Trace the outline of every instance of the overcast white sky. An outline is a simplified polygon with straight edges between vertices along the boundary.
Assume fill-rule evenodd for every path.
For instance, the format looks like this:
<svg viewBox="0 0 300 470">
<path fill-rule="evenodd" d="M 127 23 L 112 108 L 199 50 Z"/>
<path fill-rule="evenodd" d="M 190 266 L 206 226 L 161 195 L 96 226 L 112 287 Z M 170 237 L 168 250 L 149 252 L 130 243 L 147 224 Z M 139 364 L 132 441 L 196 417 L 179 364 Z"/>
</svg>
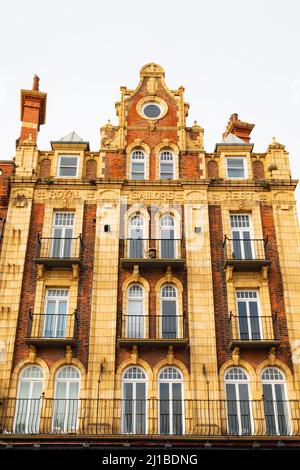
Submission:
<svg viewBox="0 0 300 470">
<path fill-rule="evenodd" d="M 19 134 L 19 89 L 31 88 L 33 73 L 40 75 L 40 90 L 48 93 L 46 124 L 41 127 L 38 144 L 41 149 L 50 148 L 50 140 L 55 140 L 73 130 L 90 143 L 92 151 L 99 149 L 99 129 L 109 118 L 116 124 L 114 103 L 119 99 L 119 88 L 122 84 L 134 89 L 138 83 L 140 66 L 152 61 L 161 64 L 166 72 L 166 82 L 172 89 L 184 84 L 186 101 L 190 102 L 189 125 L 196 119 L 205 130 L 205 149 L 211 151 L 223 132 L 230 115 L 236 111 L 241 119 L 256 124 L 252 136 L 256 151 L 265 151 L 273 136 L 285 145 L 291 156 L 293 177 L 300 178 L 300 62 L 299 57 L 300 35 L 300 0 L 225 1 L 219 0 L 87 0 L 83 1 L 73 0 L 48 1 L 34 0 L 3 2 L 1 9 L 0 48 L 0 159 L 9 159 L 15 155 L 15 140 Z"/>
</svg>

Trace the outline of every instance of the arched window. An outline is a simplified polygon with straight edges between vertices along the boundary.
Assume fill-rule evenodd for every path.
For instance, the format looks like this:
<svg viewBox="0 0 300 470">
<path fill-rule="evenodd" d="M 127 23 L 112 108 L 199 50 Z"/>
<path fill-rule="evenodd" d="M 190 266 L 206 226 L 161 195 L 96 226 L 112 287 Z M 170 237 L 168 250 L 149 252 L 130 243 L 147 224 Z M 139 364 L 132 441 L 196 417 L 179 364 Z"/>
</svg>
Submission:
<svg viewBox="0 0 300 470">
<path fill-rule="evenodd" d="M 127 297 L 126 334 L 128 338 L 145 338 L 145 302 L 144 289 L 141 285 L 135 284 L 129 287 L 127 291 Z"/>
<path fill-rule="evenodd" d="M 165 215 L 161 217 L 160 222 L 160 257 L 168 259 L 176 259 L 176 251 L 175 228 L 175 218 L 171 215 Z"/>
<path fill-rule="evenodd" d="M 162 434 L 174 434 L 179 435 L 184 433 L 184 412 L 183 401 L 182 378 L 181 372 L 176 367 L 166 367 L 160 371 L 158 381 L 159 379 L 159 432 Z"/>
<path fill-rule="evenodd" d="M 159 168 L 160 175 L 160 179 L 174 179 L 174 157 L 173 153 L 168 150 L 165 150 L 160 152 Z"/>
<path fill-rule="evenodd" d="M 145 180 L 145 170 L 146 158 L 145 153 L 141 150 L 136 150 L 132 152 L 131 157 L 131 162 L 130 173 L 131 179 L 138 180 Z"/>
<path fill-rule="evenodd" d="M 128 229 L 129 241 L 128 248 L 129 252 L 128 254 L 129 258 L 144 258 L 144 233 L 145 225 L 144 220 L 142 216 L 136 214 L 132 216 L 129 220 L 129 225 Z"/>
<path fill-rule="evenodd" d="M 288 403 L 286 398 L 285 379 L 281 371 L 277 368 L 273 367 L 265 368 L 262 374 L 262 384 L 263 392 L 266 427 L 267 434 L 272 435 L 286 435 L 290 433 L 289 416 Z"/>
<path fill-rule="evenodd" d="M 178 337 L 178 298 L 177 289 L 172 285 L 164 285 L 161 289 L 161 326 L 161 338 L 166 338 L 170 339 Z"/>
<path fill-rule="evenodd" d="M 142 434 L 146 434 L 146 375 L 142 368 L 134 366 L 129 368 L 124 372 L 122 380 L 122 433 Z"/>
<path fill-rule="evenodd" d="M 252 422 L 249 397 L 249 383 L 248 378 L 244 370 L 237 367 L 233 367 L 228 370 L 225 375 L 225 384 L 227 407 L 227 419 L 228 433 L 231 435 L 250 435 L 252 432 Z"/>
<path fill-rule="evenodd" d="M 20 375 L 18 389 L 16 408 L 14 423 L 14 433 L 38 433 L 40 424 L 41 399 L 43 390 L 44 376 L 42 368 L 33 364 L 32 366 L 28 366 L 23 369 Z"/>
<path fill-rule="evenodd" d="M 57 372 L 55 383 L 55 395 L 53 415 L 53 431 L 58 432 L 75 432 L 77 425 L 77 421 L 79 402 L 80 378 L 80 372 L 75 366 L 64 366 Z"/>
</svg>

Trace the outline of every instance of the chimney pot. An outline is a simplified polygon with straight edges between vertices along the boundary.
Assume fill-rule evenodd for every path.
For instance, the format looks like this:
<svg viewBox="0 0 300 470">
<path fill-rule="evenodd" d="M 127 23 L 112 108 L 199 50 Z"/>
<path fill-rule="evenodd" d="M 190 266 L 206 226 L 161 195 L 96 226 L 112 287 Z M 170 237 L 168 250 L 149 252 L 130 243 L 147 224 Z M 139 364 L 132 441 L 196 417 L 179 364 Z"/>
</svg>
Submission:
<svg viewBox="0 0 300 470">
<path fill-rule="evenodd" d="M 33 80 L 32 90 L 35 91 L 39 91 L 39 80 L 40 80 L 38 76 L 35 73 Z"/>
</svg>

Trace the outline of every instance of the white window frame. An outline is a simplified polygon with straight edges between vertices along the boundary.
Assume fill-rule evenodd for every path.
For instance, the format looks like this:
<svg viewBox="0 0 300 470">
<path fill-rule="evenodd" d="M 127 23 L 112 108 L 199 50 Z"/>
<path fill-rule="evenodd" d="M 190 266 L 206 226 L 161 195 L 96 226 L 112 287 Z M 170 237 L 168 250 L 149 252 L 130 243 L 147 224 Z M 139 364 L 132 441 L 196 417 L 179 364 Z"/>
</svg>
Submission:
<svg viewBox="0 0 300 470">
<path fill-rule="evenodd" d="M 232 227 L 231 221 L 231 217 L 237 216 L 241 216 L 248 217 L 249 225 L 248 232 L 249 230 L 250 236 L 250 241 L 252 256 L 251 260 L 255 260 L 256 258 L 255 247 L 253 240 L 254 240 L 253 236 L 252 219 L 252 214 L 248 213 L 233 213 L 233 212 L 229 214 L 229 220 L 231 232 L 232 243 L 234 242 L 233 233 L 233 231 L 236 231 L 240 233 L 239 239 L 240 247 L 242 255 L 241 260 L 245 260 L 249 259 L 245 257 L 245 247 L 243 241 L 248 239 L 241 238 L 243 230 L 247 229 L 247 227 Z"/>
<path fill-rule="evenodd" d="M 177 232 L 176 217 L 172 214 L 164 213 L 166 214 L 162 214 L 159 220 L 159 231 L 160 241 L 159 254 L 161 259 L 162 257 L 162 240 L 163 240 L 162 236 L 162 232 L 164 229 L 169 230 L 173 228 L 174 232 L 174 259 L 177 259 L 177 251 L 178 253 L 177 245 L 178 241 Z M 165 217 L 170 217 L 173 221 L 173 225 L 171 226 L 162 226 L 162 222 Z"/>
<path fill-rule="evenodd" d="M 184 386 L 183 375 L 181 371 L 177 367 L 173 366 L 167 366 L 162 368 L 159 372 L 158 377 L 158 401 L 159 399 L 158 406 L 158 433 L 160 433 L 161 418 L 160 417 L 160 383 L 167 383 L 169 386 L 169 397 L 172 397 L 172 398 L 169 398 L 169 430 L 173 431 L 173 389 L 172 385 L 175 383 L 181 383 L 181 391 L 182 413 L 182 435 L 186 434 L 185 433 L 185 418 L 184 395 Z M 174 369 L 180 374 L 180 379 L 166 378 L 161 378 L 162 372 L 167 369 Z M 171 431 L 168 435 L 175 435 Z"/>
<path fill-rule="evenodd" d="M 69 416 L 70 410 L 70 405 L 68 401 L 65 406 L 65 413 L 64 418 L 63 429 L 60 429 L 61 432 L 75 432 L 78 428 L 79 417 L 80 403 L 81 376 L 80 370 L 76 366 L 72 365 L 67 365 L 60 368 L 57 372 L 55 377 L 55 381 L 54 400 L 53 407 L 52 428 L 53 432 L 57 432 L 59 430 L 55 426 L 54 420 L 55 416 L 54 409 L 55 411 L 56 400 L 70 400 L 69 393 L 70 395 L 70 383 L 79 383 L 77 398 L 71 398 L 71 400 L 77 400 L 77 405 L 76 422 L 74 428 L 69 428 L 68 424 L 67 424 Z M 60 378 L 59 375 L 62 371 L 64 369 L 69 367 L 73 368 L 78 373 L 79 377 L 73 377 L 75 378 L 70 377 L 64 378 L 65 377 Z M 57 398 L 57 387 L 58 383 L 66 383 L 66 393 L 64 398 Z"/>
<path fill-rule="evenodd" d="M 239 318 L 239 311 L 238 304 L 239 300 L 244 301 L 245 301 L 246 305 L 247 327 L 248 325 L 249 341 L 253 340 L 252 339 L 252 330 L 250 318 L 250 314 L 249 301 L 253 301 L 256 300 L 258 312 L 258 317 L 260 333 L 260 339 L 257 341 L 262 341 L 264 338 L 264 334 L 261 315 L 261 308 L 259 290 L 257 289 L 243 289 L 239 288 L 235 290 L 236 304 L 237 317 Z M 238 298 L 238 293 L 256 293 L 256 298 L 250 298 L 250 297 L 242 299 L 243 298 Z M 238 327 L 239 337 L 241 340 L 239 320 L 238 323 Z"/>
<path fill-rule="evenodd" d="M 147 156 L 144 150 L 140 149 L 134 149 L 130 154 L 130 179 L 136 181 L 145 181 L 147 178 L 147 173 L 146 160 Z M 139 163 L 143 162 L 144 168 L 143 175 L 144 177 L 140 179 L 135 179 L 133 176 L 133 158 L 135 153 L 139 153 L 143 154 L 143 159 L 138 160 L 137 158 L 136 162 Z M 142 174 L 142 172 L 137 172 L 140 174 Z"/>
<path fill-rule="evenodd" d="M 159 178 L 163 180 L 163 181 L 174 180 L 175 178 L 175 157 L 174 152 L 173 152 L 168 149 L 164 149 L 166 150 L 161 150 L 159 154 Z M 162 173 L 161 169 L 162 163 L 164 163 L 171 166 L 172 164 L 172 177 L 170 178 L 162 178 Z M 172 156 L 172 160 L 168 161 L 168 160 L 163 161 L 162 159 L 162 155 L 164 154 L 167 153 L 171 155 Z"/>
<path fill-rule="evenodd" d="M 121 428 L 121 432 L 125 434 L 129 434 L 133 435 L 136 434 L 136 400 L 136 384 L 141 383 L 145 384 L 145 434 L 149 433 L 148 432 L 148 418 L 147 395 L 147 375 L 144 369 L 139 366 L 135 366 L 131 365 L 125 369 L 122 375 L 122 411 Z M 127 383 L 132 383 L 133 385 L 132 389 L 133 393 L 133 415 L 132 413 L 133 419 L 133 433 L 125 433 L 124 411 L 125 403 L 125 387 L 123 386 Z M 137 369 L 141 371 L 144 377 L 138 378 L 124 378 L 126 374 L 130 369 Z"/>
<path fill-rule="evenodd" d="M 58 157 L 57 173 L 57 177 L 64 178 L 74 178 L 78 177 L 79 163 L 79 155 L 77 154 L 60 154 Z M 74 175 L 61 175 L 61 167 L 62 169 L 61 160 L 63 158 L 76 158 L 76 174 Z M 75 168 L 75 166 L 68 166 L 68 168 Z"/>
<path fill-rule="evenodd" d="M 252 435 L 255 433 L 253 416 L 251 403 L 252 405 L 250 381 L 248 373 L 242 367 L 234 366 L 227 369 L 224 375 L 224 379 L 226 400 L 226 411 L 227 431 L 229 431 L 230 426 L 229 426 L 227 402 L 228 401 L 227 394 L 227 389 L 226 384 L 233 384 L 235 387 L 236 402 L 238 422 L 239 432 L 237 435 L 242 436 L 242 432 L 241 412 L 240 399 L 239 384 L 247 384 L 248 394 L 250 420 L 251 428 L 251 433 L 248 435 Z M 240 378 L 234 379 L 226 379 L 228 372 L 233 369 L 239 369 L 245 374 L 246 378 L 245 380 Z"/>
<path fill-rule="evenodd" d="M 141 336 L 136 337 L 139 338 L 144 338 L 146 337 L 145 332 L 145 291 L 144 287 L 140 284 L 134 283 L 136 284 L 131 284 L 127 289 L 127 298 L 126 319 L 126 337 L 128 338 L 132 338 L 132 336 L 129 336 L 128 331 L 129 333 L 129 327 L 130 323 L 129 319 L 130 313 L 130 309 L 129 307 L 130 301 L 136 301 L 134 300 L 142 301 L 142 314 L 138 317 L 140 317 L 141 327 Z M 137 287 L 136 286 L 140 288 L 142 292 L 142 294 L 140 297 L 130 296 L 130 291 L 133 287 Z M 137 320 L 137 316 L 134 316 L 134 325 L 136 324 L 135 321 Z"/>
<path fill-rule="evenodd" d="M 62 314 L 58 314 L 59 303 L 62 299 L 66 301 L 65 328 L 65 335 L 67 331 L 67 325 L 69 306 L 69 288 L 54 288 L 48 287 L 50 288 L 46 288 L 45 301 L 44 311 L 43 334 L 43 338 L 48 338 L 45 336 L 46 318 L 48 316 L 50 316 L 47 312 L 48 301 L 55 301 L 55 313 L 51 315 L 51 317 L 54 317 L 54 324 L 52 327 L 53 331 L 57 334 L 58 323 L 60 318 Z M 61 292 L 65 291 L 68 293 L 65 295 L 59 295 L 59 294 L 51 296 L 49 293 L 51 291 L 56 291 Z M 55 336 L 52 338 L 64 338 L 65 336 L 60 337 L 60 336 Z"/>
<path fill-rule="evenodd" d="M 145 247 L 146 243 L 145 234 L 146 225 L 145 222 L 145 218 L 140 214 L 131 214 L 131 215 L 128 220 L 128 247 L 127 245 L 128 258 L 132 258 L 130 256 L 130 247 L 132 240 L 135 240 L 132 236 L 131 233 L 133 229 L 134 231 L 137 227 L 141 230 L 142 234 L 142 238 L 137 238 L 136 240 L 141 240 L 142 252 L 142 256 L 144 259 L 145 255 Z M 133 219 L 137 220 L 138 217 L 141 221 L 141 225 L 132 225 L 132 223 Z"/>
<path fill-rule="evenodd" d="M 19 409 L 19 400 L 38 400 L 32 397 L 34 384 L 40 382 L 42 385 L 41 391 L 42 389 L 43 391 L 45 377 L 43 369 L 37 365 L 30 365 L 22 369 L 18 382 L 18 386 L 16 407 L 14 417 L 13 432 L 16 432 L 16 427 L 21 423 L 18 423 Z M 29 392 L 27 398 L 19 398 L 20 393 L 21 383 L 25 383 L 23 382 L 29 383 Z M 32 430 L 28 430 L 29 422 L 29 418 L 31 410 L 32 402 L 29 402 L 29 405 L 26 406 L 26 410 L 25 427 L 24 433 L 26 434 Z M 24 377 L 24 374 L 27 370 L 37 368 L 41 373 L 43 377 Z M 36 415 L 38 416 L 38 420 L 36 426 L 37 429 L 39 429 L 41 416 L 41 408 L 42 402 L 41 398 L 42 396 L 42 390 L 38 408 Z"/>
<path fill-rule="evenodd" d="M 286 414 L 287 423 L 288 435 L 292 435 L 293 431 L 292 430 L 292 423 L 290 405 L 289 405 L 287 389 L 287 385 L 284 373 L 277 367 L 271 366 L 267 366 L 262 370 L 261 375 L 261 384 L 267 384 L 271 385 L 272 395 L 272 401 L 274 406 L 275 413 L 274 414 L 276 431 L 277 431 L 276 435 L 280 435 L 279 431 L 278 416 L 278 412 L 276 395 L 275 390 L 275 384 L 283 385 L 284 394 L 286 403 L 287 404 L 286 408 L 287 416 Z M 263 379 L 263 375 L 267 369 L 274 369 L 279 372 L 283 379 L 278 380 L 276 379 Z"/>
<path fill-rule="evenodd" d="M 178 288 L 174 285 L 170 283 L 163 285 L 160 290 L 160 338 L 162 338 L 162 333 L 163 313 L 163 300 L 164 300 L 168 301 L 168 297 L 163 297 L 163 290 L 167 287 L 172 287 L 175 291 L 175 297 L 169 297 L 170 300 L 173 301 L 175 300 L 176 312 L 175 319 L 176 317 L 176 338 L 180 338 L 179 323 L 179 299 Z"/>
<path fill-rule="evenodd" d="M 52 236 L 51 257 L 53 257 L 53 252 L 55 241 L 54 237 L 56 229 L 60 229 L 62 231 L 62 235 L 60 238 L 56 238 L 61 240 L 59 248 L 59 258 L 63 258 L 64 257 L 64 253 L 66 241 L 65 242 L 66 238 L 65 234 L 67 229 L 69 230 L 72 229 L 72 235 L 70 245 L 70 255 L 72 258 L 73 240 L 74 236 L 75 216 L 75 212 L 67 211 L 54 211 L 53 213 Z M 70 222 L 72 219 L 72 224 L 69 225 L 65 223 L 65 224 L 56 223 L 56 217 L 60 215 L 64 216 L 67 215 L 71 215 L 74 217 L 70 217 Z"/>
<path fill-rule="evenodd" d="M 229 179 L 235 179 L 240 180 L 247 179 L 248 177 L 247 158 L 246 156 L 237 156 L 227 155 L 225 156 L 226 168 L 226 177 Z M 230 159 L 231 160 L 242 160 L 243 162 L 243 164 L 244 176 L 236 177 L 229 176 L 228 160 Z M 235 169 L 239 169 L 240 171 L 240 167 Z M 236 168 L 232 168 L 230 169 L 234 169 Z"/>
</svg>

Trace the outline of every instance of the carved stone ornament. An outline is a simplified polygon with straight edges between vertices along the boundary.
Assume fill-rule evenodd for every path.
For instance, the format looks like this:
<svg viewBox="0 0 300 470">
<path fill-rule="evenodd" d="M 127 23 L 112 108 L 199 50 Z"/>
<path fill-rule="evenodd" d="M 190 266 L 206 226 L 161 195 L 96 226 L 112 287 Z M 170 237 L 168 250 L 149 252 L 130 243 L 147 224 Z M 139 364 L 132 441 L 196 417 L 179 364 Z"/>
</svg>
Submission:
<svg viewBox="0 0 300 470">
<path fill-rule="evenodd" d="M 73 353 L 72 350 L 71 346 L 66 346 L 66 351 L 65 356 L 66 360 L 66 364 L 71 364 L 72 362 Z"/>
<path fill-rule="evenodd" d="M 133 364 L 137 364 L 139 355 L 138 353 L 138 349 L 137 345 L 133 345 L 131 355 L 131 359 Z"/>
<path fill-rule="evenodd" d="M 171 283 L 173 279 L 173 275 L 171 266 L 168 266 L 166 271 L 165 276 L 166 281 L 170 283 L 170 281 Z"/>
<path fill-rule="evenodd" d="M 35 363 L 36 361 L 37 354 L 36 347 L 32 345 L 30 345 L 29 348 L 29 362 L 31 363 Z"/>
<path fill-rule="evenodd" d="M 172 365 L 174 361 L 174 355 L 173 346 L 169 346 L 167 353 L 167 361 L 168 365 Z"/>
<path fill-rule="evenodd" d="M 275 347 L 271 347 L 268 355 L 269 365 L 273 366 L 275 365 L 276 355 L 276 351 Z"/>
<path fill-rule="evenodd" d="M 14 207 L 22 208 L 27 207 L 28 203 L 24 194 L 18 194 L 14 202 Z"/>
<path fill-rule="evenodd" d="M 240 352 L 238 351 L 240 351 L 238 347 L 235 347 L 232 352 L 232 358 L 234 366 L 238 366 L 239 364 L 240 356 Z"/>
<path fill-rule="evenodd" d="M 140 279 L 139 267 L 138 265 L 134 265 L 133 269 L 132 278 L 134 282 L 138 282 Z"/>
</svg>

